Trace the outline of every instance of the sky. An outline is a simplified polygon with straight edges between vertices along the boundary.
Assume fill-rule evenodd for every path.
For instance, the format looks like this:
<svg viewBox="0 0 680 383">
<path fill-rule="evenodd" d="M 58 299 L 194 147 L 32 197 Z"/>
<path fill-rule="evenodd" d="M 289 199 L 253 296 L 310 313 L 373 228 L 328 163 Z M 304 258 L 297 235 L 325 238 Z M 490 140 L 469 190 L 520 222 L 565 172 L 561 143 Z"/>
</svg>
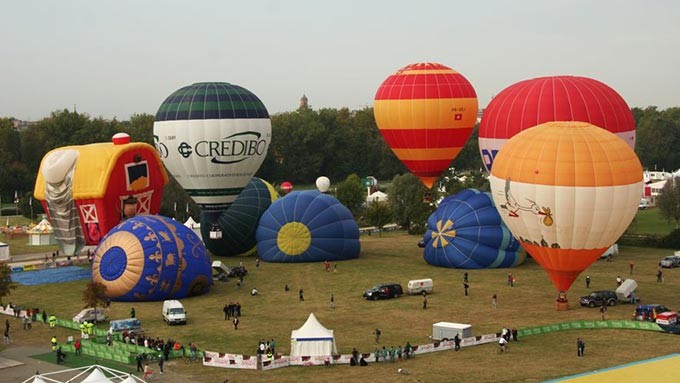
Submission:
<svg viewBox="0 0 680 383">
<path fill-rule="evenodd" d="M 262 100 L 271 114 L 295 110 L 303 93 L 313 108 L 342 108 L 359 109 L 372 106 L 374 94 L 384 79 L 403 66 L 418 62 L 438 62 L 459 71 L 471 82 L 477 92 L 480 108 L 484 108 L 496 93 L 521 80 L 550 75 L 574 75 L 594 78 L 617 90 L 631 107 L 657 106 L 661 109 L 680 105 L 680 1 L 583 0 L 563 1 L 516 0 L 460 1 L 344 0 L 340 1 L 304 0 L 239 1 L 111 0 L 71 0 L 49 1 L 26 0 L 3 2 L 0 29 L 0 116 L 32 121 L 48 117 L 52 111 L 68 109 L 107 119 L 127 120 L 132 114 L 155 113 L 166 97 L 179 88 L 196 82 L 222 81 L 246 87 Z"/>
</svg>

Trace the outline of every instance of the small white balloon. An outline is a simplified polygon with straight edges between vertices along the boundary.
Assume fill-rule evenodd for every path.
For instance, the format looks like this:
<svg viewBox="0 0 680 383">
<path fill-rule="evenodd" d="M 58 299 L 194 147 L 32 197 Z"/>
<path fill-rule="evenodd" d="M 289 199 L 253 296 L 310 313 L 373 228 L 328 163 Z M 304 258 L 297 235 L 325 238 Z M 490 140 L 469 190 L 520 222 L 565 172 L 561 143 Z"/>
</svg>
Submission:
<svg viewBox="0 0 680 383">
<path fill-rule="evenodd" d="M 319 191 L 323 193 L 326 193 L 329 189 L 330 185 L 330 181 L 328 177 L 324 176 L 322 176 L 317 178 L 316 182 L 316 186 Z"/>
</svg>

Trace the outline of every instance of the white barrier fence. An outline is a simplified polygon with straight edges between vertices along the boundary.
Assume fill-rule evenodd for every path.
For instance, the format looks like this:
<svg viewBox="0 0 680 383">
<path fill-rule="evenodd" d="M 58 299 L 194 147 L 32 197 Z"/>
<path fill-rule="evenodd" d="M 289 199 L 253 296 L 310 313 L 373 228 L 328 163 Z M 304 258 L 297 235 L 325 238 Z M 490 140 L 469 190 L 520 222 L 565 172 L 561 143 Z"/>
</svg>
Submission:
<svg viewBox="0 0 680 383">
<path fill-rule="evenodd" d="M 291 366 L 319 366 L 335 364 L 350 364 L 352 358 L 351 354 L 319 356 L 288 356 L 278 355 L 272 358 L 262 356 L 261 363 L 258 363 L 258 357 L 254 356 L 221 353 L 206 351 L 203 365 L 213 367 L 244 369 L 254 369 L 269 370 Z M 453 340 L 437 342 L 421 345 L 412 346 L 412 354 L 416 355 L 434 352 L 450 350 L 454 349 L 455 345 Z M 461 340 L 461 347 L 467 347 L 489 343 L 498 341 L 500 334 L 489 334 L 480 336 L 466 338 Z M 372 363 L 376 363 L 376 357 L 374 353 L 361 353 L 366 362 Z"/>
</svg>

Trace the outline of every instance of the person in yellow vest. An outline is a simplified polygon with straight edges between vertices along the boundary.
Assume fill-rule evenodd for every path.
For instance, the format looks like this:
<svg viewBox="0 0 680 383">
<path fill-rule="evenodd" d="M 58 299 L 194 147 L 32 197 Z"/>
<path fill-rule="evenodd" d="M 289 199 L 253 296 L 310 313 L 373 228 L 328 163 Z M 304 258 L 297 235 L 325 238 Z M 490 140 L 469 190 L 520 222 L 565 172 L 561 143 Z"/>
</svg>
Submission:
<svg viewBox="0 0 680 383">
<path fill-rule="evenodd" d="M 90 335 L 92 335 L 94 331 L 94 324 L 93 322 L 89 322 L 86 324 L 87 332 Z"/>
<path fill-rule="evenodd" d="M 86 326 L 87 325 L 87 321 L 83 321 L 79 326 L 79 328 L 81 332 L 81 337 L 85 337 L 87 331 Z"/>
<path fill-rule="evenodd" d="M 57 349 L 57 345 L 58 341 L 57 340 L 56 335 L 51 338 L 52 351 L 56 351 Z"/>
<path fill-rule="evenodd" d="M 56 325 L 57 320 L 56 316 L 52 315 L 49 318 L 49 322 L 50 328 L 54 328 Z"/>
</svg>

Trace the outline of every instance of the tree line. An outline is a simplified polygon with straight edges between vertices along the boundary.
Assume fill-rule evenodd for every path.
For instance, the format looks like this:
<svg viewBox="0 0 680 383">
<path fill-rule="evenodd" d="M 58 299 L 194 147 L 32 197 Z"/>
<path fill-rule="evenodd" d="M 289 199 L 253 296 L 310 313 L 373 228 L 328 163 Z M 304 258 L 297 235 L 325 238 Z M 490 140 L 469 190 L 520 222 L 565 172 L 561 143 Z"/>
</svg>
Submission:
<svg viewBox="0 0 680 383">
<path fill-rule="evenodd" d="M 353 174 L 362 177 L 370 175 L 382 180 L 391 180 L 396 176 L 404 174 L 408 171 L 393 154 L 382 138 L 375 122 L 372 107 L 356 110 L 327 108 L 316 110 L 304 108 L 271 116 L 272 138 L 268 154 L 256 175 L 275 184 L 285 181 L 312 185 L 318 176 L 326 175 L 336 184 Z M 41 160 L 48 151 L 58 147 L 110 141 L 114 133 L 123 132 L 130 134 L 133 140 L 153 144 L 153 128 L 154 116 L 149 114 L 135 114 L 127 121 L 107 120 L 68 110 L 61 110 L 23 129 L 16 128 L 12 118 L 0 118 L 0 194 L 3 204 L 13 203 L 15 191 L 19 193 L 21 210 L 27 211 L 27 197 L 31 195 Z M 658 111 L 656 107 L 632 108 L 637 128 L 636 151 L 645 169 L 672 170 L 680 166 L 680 106 Z M 199 210 L 174 180 L 166 189 L 161 214 L 183 216 L 188 205 L 190 214 L 197 216 Z M 451 164 L 452 169 L 480 172 L 482 165 L 478 150 L 477 128 L 459 155 Z M 39 207 L 34 204 L 33 208 L 38 212 Z"/>
</svg>

